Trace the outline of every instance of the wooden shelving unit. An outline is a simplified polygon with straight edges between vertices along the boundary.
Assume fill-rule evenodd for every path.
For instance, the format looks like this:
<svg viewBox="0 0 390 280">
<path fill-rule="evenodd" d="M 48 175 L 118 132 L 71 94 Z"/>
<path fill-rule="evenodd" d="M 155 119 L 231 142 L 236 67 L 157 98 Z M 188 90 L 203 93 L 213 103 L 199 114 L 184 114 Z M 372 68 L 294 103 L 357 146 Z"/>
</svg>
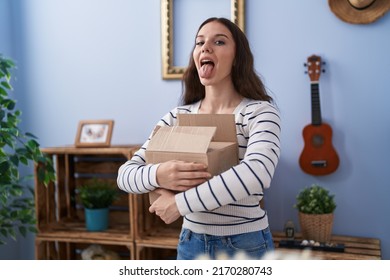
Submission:
<svg viewBox="0 0 390 280">
<path fill-rule="evenodd" d="M 94 178 L 111 182 L 116 189 L 116 179 L 119 166 L 132 157 L 134 153 L 139 149 L 140 145 L 130 145 L 126 146 L 115 146 L 107 148 L 88 148 L 62 147 L 41 149 L 46 154 L 51 156 L 55 165 L 57 180 L 46 187 L 36 179 L 35 194 L 37 222 L 38 231 L 35 242 L 36 252 L 36 259 L 80 259 L 82 250 L 92 244 L 99 244 L 118 253 L 122 259 L 174 259 L 176 255 L 176 249 L 182 222 L 182 218 L 168 226 L 156 215 L 149 212 L 150 204 L 148 194 L 138 195 L 132 195 L 121 191 L 121 198 L 110 208 L 110 224 L 108 230 L 101 232 L 88 232 L 85 227 L 84 212 L 77 200 L 77 187 Z M 353 237 L 334 235 L 331 241 L 335 243 L 343 243 L 345 247 L 345 252 L 329 252 L 313 251 L 313 256 L 323 259 L 381 259 L 381 253 L 380 240 L 373 238 Z M 293 249 L 279 248 L 279 241 L 285 238 L 284 233 L 280 232 L 273 232 L 276 250 L 290 252 L 299 250 Z M 300 236 L 298 232 L 295 237 L 299 240 Z"/>
<path fill-rule="evenodd" d="M 176 249 L 181 228 L 182 222 L 182 218 L 169 225 L 165 224 L 159 217 L 154 214 L 151 214 L 148 209 L 150 206 L 148 193 L 141 195 L 136 195 L 133 197 L 134 201 L 134 222 L 135 258 L 138 259 L 167 259 L 176 258 Z M 158 250 L 163 249 L 165 250 Z"/>
<path fill-rule="evenodd" d="M 131 195 L 121 192 L 120 199 L 110 208 L 110 224 L 108 230 L 101 232 L 90 232 L 86 230 L 84 220 L 84 211 L 78 202 L 77 193 L 77 188 L 90 180 L 96 179 L 110 183 L 116 188 L 116 179 L 119 166 L 129 159 L 139 147 L 139 145 L 130 145 L 128 146 L 114 146 L 106 148 L 76 148 L 71 146 L 67 147 L 46 148 L 41 151 L 52 157 L 56 172 L 56 182 L 46 187 L 36 179 L 35 196 L 38 233 L 35 240 L 36 252 L 36 259 L 79 259 L 81 251 L 90 244 L 98 244 L 113 247 L 123 258 L 134 259 L 133 199 Z"/>
</svg>

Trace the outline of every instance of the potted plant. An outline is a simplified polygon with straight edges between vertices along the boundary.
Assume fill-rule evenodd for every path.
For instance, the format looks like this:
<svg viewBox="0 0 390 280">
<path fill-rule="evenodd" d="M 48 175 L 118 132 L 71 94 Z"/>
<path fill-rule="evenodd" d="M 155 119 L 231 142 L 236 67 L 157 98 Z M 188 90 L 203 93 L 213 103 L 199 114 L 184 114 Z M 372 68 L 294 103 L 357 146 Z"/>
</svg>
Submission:
<svg viewBox="0 0 390 280">
<path fill-rule="evenodd" d="M 37 138 L 31 133 L 22 131 L 19 126 L 21 119 L 21 111 L 16 108 L 16 101 L 10 95 L 12 88 L 11 83 L 12 69 L 16 68 L 14 62 L 0 54 L 0 245 L 6 243 L 6 239 L 10 237 L 15 240 L 17 239 L 17 230 L 22 236 L 26 236 L 27 232 L 37 232 L 36 228 L 35 205 L 33 196 L 34 192 L 30 185 L 33 176 L 19 171 L 22 165 L 28 166 L 33 162 L 37 169 L 37 180 L 44 183 L 46 186 L 55 179 L 55 172 L 52 164 L 52 160 L 41 152 Z"/>
<path fill-rule="evenodd" d="M 118 196 L 118 191 L 116 187 L 106 183 L 95 180 L 92 183 L 84 185 L 78 188 L 79 197 L 82 205 L 84 206 L 85 219 L 86 223 L 86 227 L 88 231 L 103 231 L 108 228 L 109 220 L 109 208 Z"/>
<path fill-rule="evenodd" d="M 314 183 L 312 186 L 304 188 L 296 197 L 296 203 L 294 206 L 299 212 L 299 220 L 303 239 L 318 241 L 319 242 L 330 242 L 333 224 L 334 211 L 336 207 L 334 199 L 334 195 L 331 195 L 328 190 Z"/>
</svg>

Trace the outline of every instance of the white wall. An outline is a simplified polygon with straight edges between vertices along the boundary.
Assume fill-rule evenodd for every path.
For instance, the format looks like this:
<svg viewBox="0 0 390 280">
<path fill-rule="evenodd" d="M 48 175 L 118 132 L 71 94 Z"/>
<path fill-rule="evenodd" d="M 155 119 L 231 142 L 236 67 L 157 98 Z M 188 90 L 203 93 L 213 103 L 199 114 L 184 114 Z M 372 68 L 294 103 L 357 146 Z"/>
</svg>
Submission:
<svg viewBox="0 0 390 280">
<path fill-rule="evenodd" d="M 390 204 L 386 201 L 390 197 L 388 164 L 390 132 L 390 115 L 387 108 L 390 86 L 390 13 L 371 25 L 353 25 L 342 22 L 331 12 L 326 1 L 247 0 L 246 30 L 255 58 L 256 69 L 262 75 L 267 86 L 275 97 L 282 115 L 282 156 L 271 189 L 267 192 L 266 202 L 273 230 L 281 230 L 288 219 L 293 219 L 297 225 L 297 212 L 292 206 L 300 189 L 313 183 L 320 183 L 336 195 L 337 208 L 335 214 L 334 234 L 375 237 L 381 239 L 383 258 L 390 259 L 390 220 L 382 217 L 390 212 Z M 0 44 L 0 52 L 7 54 L 11 45 L 17 49 L 12 54 L 18 62 L 19 74 L 16 94 L 23 113 L 23 124 L 40 138 L 41 146 L 54 146 L 74 143 L 78 120 L 111 118 L 115 120 L 113 143 L 142 143 L 160 117 L 177 104 L 181 91 L 181 81 L 165 81 L 161 79 L 160 32 L 160 1 L 111 0 L 28 0 L 0 0 L 0 9 L 11 5 L 14 12 L 9 29 L 19 31 L 11 43 Z M 309 77 L 304 73 L 303 64 L 311 54 L 319 54 L 326 63 L 327 72 L 320 77 L 321 108 L 323 120 L 332 126 L 334 134 L 333 142 L 342 162 L 335 174 L 322 177 L 306 175 L 298 167 L 298 158 L 303 147 L 302 128 L 311 121 Z M 32 256 L 21 253 L 19 257 L 23 259 Z M 190 23 L 192 19 L 190 14 L 186 20 Z M 188 26 L 183 21 L 181 28 Z"/>
</svg>

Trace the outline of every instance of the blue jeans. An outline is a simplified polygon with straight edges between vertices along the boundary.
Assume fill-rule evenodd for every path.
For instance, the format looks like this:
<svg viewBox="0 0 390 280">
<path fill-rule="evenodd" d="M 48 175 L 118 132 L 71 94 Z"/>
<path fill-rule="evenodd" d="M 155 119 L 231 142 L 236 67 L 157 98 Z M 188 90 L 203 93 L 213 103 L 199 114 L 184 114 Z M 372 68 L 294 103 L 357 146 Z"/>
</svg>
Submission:
<svg viewBox="0 0 390 280">
<path fill-rule="evenodd" d="M 274 249 L 272 235 L 269 228 L 259 231 L 229 236 L 216 236 L 204 234 L 199 234 L 183 228 L 180 234 L 178 247 L 177 248 L 177 260 L 193 260 L 202 257 L 206 257 L 210 259 L 218 259 L 218 254 L 226 254 L 230 258 L 234 258 L 237 253 L 244 253 L 247 259 L 260 259 L 266 252 Z"/>
</svg>

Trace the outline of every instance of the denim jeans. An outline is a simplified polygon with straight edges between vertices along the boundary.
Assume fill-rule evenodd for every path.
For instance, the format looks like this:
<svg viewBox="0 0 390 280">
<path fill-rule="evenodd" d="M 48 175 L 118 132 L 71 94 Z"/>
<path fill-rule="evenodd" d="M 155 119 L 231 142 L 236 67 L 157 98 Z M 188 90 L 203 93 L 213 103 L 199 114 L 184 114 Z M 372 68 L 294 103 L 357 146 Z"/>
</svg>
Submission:
<svg viewBox="0 0 390 280">
<path fill-rule="evenodd" d="M 219 254 L 224 254 L 233 259 L 237 253 L 244 253 L 246 259 L 260 259 L 266 252 L 274 249 L 272 235 L 269 228 L 259 231 L 228 236 L 216 236 L 204 234 L 199 234 L 183 228 L 180 234 L 178 247 L 177 248 L 177 260 L 192 260 L 204 257 L 211 259 L 218 259 Z"/>
</svg>

